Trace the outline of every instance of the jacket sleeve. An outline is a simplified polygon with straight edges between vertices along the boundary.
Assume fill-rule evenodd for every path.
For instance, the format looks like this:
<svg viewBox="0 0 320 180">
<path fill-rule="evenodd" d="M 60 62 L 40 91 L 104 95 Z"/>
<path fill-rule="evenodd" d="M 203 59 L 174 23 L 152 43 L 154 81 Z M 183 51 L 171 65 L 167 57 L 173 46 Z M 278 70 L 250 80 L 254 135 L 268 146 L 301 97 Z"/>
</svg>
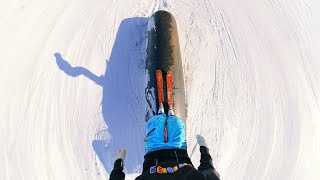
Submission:
<svg viewBox="0 0 320 180">
<path fill-rule="evenodd" d="M 208 148 L 204 146 L 200 146 L 201 159 L 200 160 L 200 167 L 199 165 L 198 169 L 203 176 L 204 176 L 206 180 L 220 180 L 220 176 L 217 172 L 213 166 L 212 161 L 212 159 L 209 153 L 209 149 Z"/>
<path fill-rule="evenodd" d="M 123 161 L 120 159 L 119 159 L 115 161 L 113 170 L 112 171 L 110 175 L 110 180 L 123 180 L 125 179 L 125 175 L 123 171 Z"/>
</svg>

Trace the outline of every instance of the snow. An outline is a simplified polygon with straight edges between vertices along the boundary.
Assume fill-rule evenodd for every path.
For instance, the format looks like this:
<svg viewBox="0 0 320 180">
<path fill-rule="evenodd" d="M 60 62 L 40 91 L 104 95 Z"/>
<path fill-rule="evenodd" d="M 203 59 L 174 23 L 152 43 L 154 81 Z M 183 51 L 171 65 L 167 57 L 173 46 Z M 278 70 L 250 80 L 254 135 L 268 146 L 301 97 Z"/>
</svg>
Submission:
<svg viewBox="0 0 320 180">
<path fill-rule="evenodd" d="M 195 166 L 199 165 L 200 154 L 196 142 L 196 134 L 201 134 L 205 137 L 213 158 L 214 164 L 222 179 L 288 179 L 292 180 L 309 179 L 320 180 L 320 102 L 320 52 L 320 25 L 318 20 L 320 3 L 306 0 L 279 1 L 275 0 L 236 0 L 210 1 L 134 0 L 128 1 L 100 0 L 94 1 L 32 0 L 16 1 L 2 1 L 0 8 L 0 53 L 1 57 L 0 76 L 1 87 L 0 100 L 0 179 L 108 179 L 112 166 L 114 153 L 122 146 L 129 150 L 125 163 L 127 179 L 133 179 L 141 173 L 144 151 L 144 130 L 145 107 L 144 90 L 145 82 L 144 61 L 146 56 L 145 47 L 147 38 L 148 18 L 156 11 L 162 9 L 168 10 L 175 16 L 179 29 L 180 44 L 184 65 L 186 91 L 188 102 L 187 129 L 188 151 Z"/>
</svg>

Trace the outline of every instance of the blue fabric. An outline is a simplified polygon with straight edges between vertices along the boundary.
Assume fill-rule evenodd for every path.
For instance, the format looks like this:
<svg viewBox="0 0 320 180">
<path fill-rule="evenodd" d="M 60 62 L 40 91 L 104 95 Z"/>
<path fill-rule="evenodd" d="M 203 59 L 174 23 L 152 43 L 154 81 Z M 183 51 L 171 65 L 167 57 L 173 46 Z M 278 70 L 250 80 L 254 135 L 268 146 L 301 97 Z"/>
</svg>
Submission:
<svg viewBox="0 0 320 180">
<path fill-rule="evenodd" d="M 175 116 L 166 116 L 166 114 L 161 114 L 159 115 L 154 116 L 147 122 L 146 127 L 145 149 L 146 154 L 152 151 L 154 151 L 164 149 L 172 149 L 176 148 L 181 149 L 187 149 L 186 137 L 185 132 L 185 125 L 183 121 L 177 117 Z M 166 144 L 164 141 L 164 128 L 167 121 L 167 124 L 168 141 Z"/>
</svg>

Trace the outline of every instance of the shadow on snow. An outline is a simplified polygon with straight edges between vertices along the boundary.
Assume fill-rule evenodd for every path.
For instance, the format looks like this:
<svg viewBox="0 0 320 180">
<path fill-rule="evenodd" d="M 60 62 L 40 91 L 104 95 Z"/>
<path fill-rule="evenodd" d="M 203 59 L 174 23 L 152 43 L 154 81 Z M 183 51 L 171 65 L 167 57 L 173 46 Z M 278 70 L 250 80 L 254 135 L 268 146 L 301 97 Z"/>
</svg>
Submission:
<svg viewBox="0 0 320 180">
<path fill-rule="evenodd" d="M 94 74 L 84 67 L 72 67 L 67 61 L 62 58 L 61 54 L 57 53 L 54 54 L 58 67 L 68 75 L 74 77 L 83 75 L 103 88 L 102 109 L 103 117 L 105 122 L 108 127 L 106 131 L 97 132 L 97 138 L 101 134 L 108 132 L 111 138 L 97 139 L 92 142 L 92 146 L 107 172 L 110 173 L 113 167 L 114 155 L 119 149 L 123 147 L 127 149 L 128 153 L 125 162 L 125 171 L 128 173 L 141 172 L 144 152 L 145 116 L 144 92 L 145 84 L 145 48 L 147 29 L 147 18 L 135 17 L 137 18 L 129 18 L 122 21 L 118 30 L 116 38 L 109 60 L 106 64 L 105 74 L 100 76 Z"/>
</svg>

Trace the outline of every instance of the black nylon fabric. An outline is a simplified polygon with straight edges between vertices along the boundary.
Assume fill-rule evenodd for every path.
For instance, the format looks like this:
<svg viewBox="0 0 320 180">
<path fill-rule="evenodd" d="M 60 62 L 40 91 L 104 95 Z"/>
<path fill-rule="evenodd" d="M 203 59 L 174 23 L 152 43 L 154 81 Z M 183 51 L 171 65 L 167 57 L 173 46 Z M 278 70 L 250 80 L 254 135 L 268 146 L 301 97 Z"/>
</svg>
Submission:
<svg viewBox="0 0 320 180">
<path fill-rule="evenodd" d="M 192 166 L 186 166 L 179 169 L 175 172 L 171 174 L 170 173 L 162 174 L 154 173 L 150 173 L 150 167 L 156 166 L 160 166 L 164 168 L 171 167 L 181 164 L 185 163 L 192 164 L 186 150 L 180 149 L 176 149 L 160 150 L 152 152 L 146 154 L 144 158 L 145 158 L 143 166 L 143 173 L 135 179 L 138 180 L 220 180 L 219 175 L 214 168 L 212 163 L 212 159 L 209 153 L 209 149 L 204 146 L 200 147 L 201 156 L 200 165 L 198 170 Z M 114 168 L 110 176 L 110 180 L 124 180 L 125 174 L 123 173 L 123 169 L 121 161 L 117 160 L 115 163 Z"/>
</svg>

